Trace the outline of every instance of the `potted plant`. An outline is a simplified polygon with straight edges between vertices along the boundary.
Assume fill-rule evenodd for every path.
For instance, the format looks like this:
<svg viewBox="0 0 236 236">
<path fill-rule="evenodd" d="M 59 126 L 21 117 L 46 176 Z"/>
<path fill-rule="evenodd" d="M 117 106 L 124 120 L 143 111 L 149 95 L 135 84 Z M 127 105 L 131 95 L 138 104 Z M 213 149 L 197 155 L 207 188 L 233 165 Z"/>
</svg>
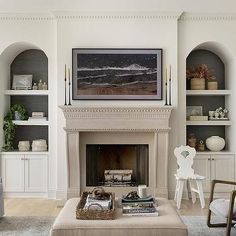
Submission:
<svg viewBox="0 0 236 236">
<path fill-rule="evenodd" d="M 196 65 L 186 70 L 186 78 L 190 80 L 190 86 L 192 90 L 204 90 L 205 88 L 206 81 L 211 81 L 215 79 L 215 78 L 213 75 L 213 71 L 209 69 L 207 65 L 205 64 L 198 64 L 200 65 Z"/>
<path fill-rule="evenodd" d="M 15 134 L 16 126 L 13 122 L 14 119 L 15 121 L 16 111 L 18 117 L 16 117 L 22 119 L 20 120 L 24 120 L 28 119 L 28 116 L 26 110 L 23 105 L 19 104 L 16 104 L 12 106 L 4 118 L 4 122 L 3 126 L 5 143 L 4 144 L 3 149 L 6 151 L 10 151 L 14 149 L 13 144 L 13 142 Z"/>
</svg>

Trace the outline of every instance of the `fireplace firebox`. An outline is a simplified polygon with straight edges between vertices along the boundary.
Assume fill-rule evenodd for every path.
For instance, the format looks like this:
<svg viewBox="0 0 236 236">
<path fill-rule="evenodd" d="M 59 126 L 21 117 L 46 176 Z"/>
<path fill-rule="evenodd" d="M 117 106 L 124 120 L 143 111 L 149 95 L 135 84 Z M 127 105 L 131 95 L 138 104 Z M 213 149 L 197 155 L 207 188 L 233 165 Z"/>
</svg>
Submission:
<svg viewBox="0 0 236 236">
<path fill-rule="evenodd" d="M 86 186 L 109 186 L 113 187 L 120 186 L 136 186 L 140 184 L 144 184 L 148 186 L 149 172 L 149 144 L 88 144 L 86 146 Z"/>
</svg>

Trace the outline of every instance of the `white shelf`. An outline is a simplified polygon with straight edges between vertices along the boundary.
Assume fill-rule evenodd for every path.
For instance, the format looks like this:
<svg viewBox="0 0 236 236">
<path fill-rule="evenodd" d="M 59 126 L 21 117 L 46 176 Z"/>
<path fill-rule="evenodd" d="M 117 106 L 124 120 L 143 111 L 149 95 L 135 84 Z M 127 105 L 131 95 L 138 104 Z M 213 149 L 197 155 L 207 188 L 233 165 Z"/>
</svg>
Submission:
<svg viewBox="0 0 236 236">
<path fill-rule="evenodd" d="M 229 151 L 228 151 L 225 150 L 216 152 L 212 151 L 197 151 L 197 155 L 233 155 L 236 153 Z"/>
<path fill-rule="evenodd" d="M 27 95 L 25 96 L 30 95 L 38 96 L 43 95 L 48 95 L 49 93 L 49 91 L 47 90 L 5 90 L 5 95 Z"/>
<path fill-rule="evenodd" d="M 201 95 L 208 96 L 212 96 L 227 95 L 231 95 L 231 91 L 229 90 L 187 90 L 186 93 L 187 96 L 203 96 Z"/>
<path fill-rule="evenodd" d="M 186 121 L 186 125 L 204 125 L 202 126 L 206 125 L 211 126 L 209 125 L 214 126 L 228 126 L 232 125 L 232 121 L 228 121 L 230 120 L 224 121 L 224 120 L 222 121 Z"/>
<path fill-rule="evenodd" d="M 13 120 L 13 123 L 17 124 L 15 125 L 23 126 L 21 125 L 28 126 L 47 126 L 49 125 L 49 121 L 39 120 L 41 121 L 33 120 Z"/>
<path fill-rule="evenodd" d="M 47 151 L 38 152 L 28 151 L 23 151 L 16 150 L 12 151 L 4 151 L 0 152 L 0 153 L 6 155 L 6 154 L 13 155 L 17 155 L 15 154 L 20 155 L 26 155 L 28 154 L 35 155 L 39 154 L 38 155 L 42 154 L 40 155 L 45 154 L 49 154 L 49 152 Z"/>
</svg>

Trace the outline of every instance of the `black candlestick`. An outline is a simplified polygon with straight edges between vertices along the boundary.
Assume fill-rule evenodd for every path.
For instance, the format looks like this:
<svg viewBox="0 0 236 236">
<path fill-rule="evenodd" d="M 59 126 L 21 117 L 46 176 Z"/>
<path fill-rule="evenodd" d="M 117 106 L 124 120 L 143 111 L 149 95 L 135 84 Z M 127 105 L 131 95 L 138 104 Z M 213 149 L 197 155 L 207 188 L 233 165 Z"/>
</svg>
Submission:
<svg viewBox="0 0 236 236">
<path fill-rule="evenodd" d="M 67 105 L 66 92 L 66 77 L 64 81 L 65 81 L 65 101 L 64 105 L 66 106 Z"/>
<path fill-rule="evenodd" d="M 167 81 L 166 79 L 165 88 L 165 98 L 166 96 L 165 101 L 166 99 L 165 105 L 168 105 L 167 100 Z"/>
<path fill-rule="evenodd" d="M 71 83 L 69 80 L 69 101 L 68 105 L 71 105 L 70 93 L 70 89 Z"/>
<path fill-rule="evenodd" d="M 171 77 L 169 80 L 169 105 L 171 105 Z"/>
</svg>

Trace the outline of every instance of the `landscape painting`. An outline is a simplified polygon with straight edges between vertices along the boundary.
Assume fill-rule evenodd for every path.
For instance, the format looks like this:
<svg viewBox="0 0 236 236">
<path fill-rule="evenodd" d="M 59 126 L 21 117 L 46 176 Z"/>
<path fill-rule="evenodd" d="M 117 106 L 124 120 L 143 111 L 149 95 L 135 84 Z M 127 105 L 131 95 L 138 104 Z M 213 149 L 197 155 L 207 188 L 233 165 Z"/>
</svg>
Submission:
<svg viewBox="0 0 236 236">
<path fill-rule="evenodd" d="M 162 100 L 162 49 L 73 49 L 72 53 L 73 55 L 73 99 L 153 99 Z"/>
</svg>

